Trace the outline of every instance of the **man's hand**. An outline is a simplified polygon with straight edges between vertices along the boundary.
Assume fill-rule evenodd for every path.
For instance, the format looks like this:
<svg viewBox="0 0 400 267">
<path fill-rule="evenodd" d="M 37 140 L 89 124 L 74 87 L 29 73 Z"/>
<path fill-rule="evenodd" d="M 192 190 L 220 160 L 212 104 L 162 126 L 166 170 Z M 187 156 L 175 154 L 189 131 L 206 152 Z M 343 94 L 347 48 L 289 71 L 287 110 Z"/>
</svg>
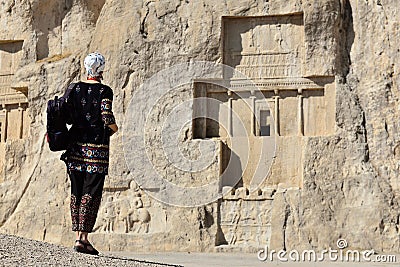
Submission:
<svg viewBox="0 0 400 267">
<path fill-rule="evenodd" d="M 116 124 L 112 124 L 107 126 L 112 130 L 112 133 L 109 135 L 111 136 L 117 132 L 118 130 L 118 126 Z"/>
</svg>

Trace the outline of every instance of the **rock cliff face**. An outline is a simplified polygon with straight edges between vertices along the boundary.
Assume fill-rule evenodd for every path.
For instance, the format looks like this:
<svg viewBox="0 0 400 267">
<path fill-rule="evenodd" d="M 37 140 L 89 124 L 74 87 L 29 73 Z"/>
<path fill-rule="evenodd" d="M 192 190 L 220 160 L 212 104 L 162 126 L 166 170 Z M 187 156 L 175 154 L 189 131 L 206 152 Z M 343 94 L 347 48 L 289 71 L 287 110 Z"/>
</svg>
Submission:
<svg viewBox="0 0 400 267">
<path fill-rule="evenodd" d="M 400 114 L 400 78 L 399 71 L 400 11 L 396 0 L 289 0 L 273 0 L 195 1 L 191 0 L 105 1 L 1 0 L 0 5 L 0 141 L 0 231 L 66 245 L 71 245 L 69 205 L 69 182 L 59 153 L 50 152 L 45 140 L 47 100 L 62 92 L 69 82 L 79 80 L 85 72 L 81 63 L 88 52 L 99 51 L 106 56 L 107 62 L 104 82 L 114 89 L 114 113 L 122 131 L 112 138 L 111 167 L 93 240 L 98 248 L 111 250 L 218 251 L 254 251 L 267 245 L 273 249 L 327 248 L 336 246 L 337 239 L 344 238 L 352 248 L 373 249 L 380 251 L 398 251 L 399 206 Z M 245 131 L 251 132 L 249 165 L 245 165 L 237 152 L 243 171 L 240 182 L 226 195 L 204 205 L 186 207 L 160 202 L 148 195 L 137 181 L 135 168 L 146 168 L 145 159 L 139 159 L 123 145 L 137 140 L 131 130 L 132 121 L 141 116 L 141 109 L 131 109 L 138 102 L 153 107 L 145 128 L 146 149 L 154 168 L 172 183 L 198 186 L 218 180 L 227 155 L 235 155 L 234 143 L 241 139 L 235 136 L 235 120 L 217 112 L 230 126 L 224 130 L 207 121 L 189 120 L 177 133 L 181 156 L 194 160 L 202 155 L 199 151 L 212 155 L 208 167 L 196 172 L 174 168 L 162 150 L 162 124 L 177 105 L 200 96 L 201 92 L 233 110 L 240 118 L 248 116 L 241 103 L 248 103 L 254 97 L 254 108 L 265 120 L 252 116 L 251 121 L 243 118 Z M 225 91 L 195 82 L 177 87 L 156 99 L 163 87 L 159 85 L 140 87 L 161 71 L 176 65 L 195 66 L 197 60 L 225 64 L 249 77 L 261 87 L 259 96 L 243 89 L 242 102 Z M 256 173 L 257 163 L 251 155 L 256 155 L 263 134 L 276 140 L 276 151 L 272 163 L 262 159 L 258 165 L 271 164 L 271 170 L 255 191 L 249 190 L 251 173 Z M 210 75 L 194 72 L 193 78 L 216 79 L 220 77 L 212 71 Z M 258 96 L 266 99 L 270 109 L 265 109 Z M 206 195 L 199 194 L 187 198 L 200 199 Z M 200 148 L 208 142 L 206 151 Z"/>
</svg>

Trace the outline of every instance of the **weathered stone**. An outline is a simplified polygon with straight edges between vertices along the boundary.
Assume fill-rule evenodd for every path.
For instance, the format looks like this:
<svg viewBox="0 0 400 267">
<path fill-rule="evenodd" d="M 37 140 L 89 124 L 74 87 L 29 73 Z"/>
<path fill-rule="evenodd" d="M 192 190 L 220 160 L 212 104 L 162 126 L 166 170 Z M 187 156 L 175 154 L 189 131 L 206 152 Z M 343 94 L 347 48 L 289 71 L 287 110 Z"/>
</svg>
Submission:
<svg viewBox="0 0 400 267">
<path fill-rule="evenodd" d="M 398 251 L 399 143 L 399 116 L 400 78 L 397 60 L 400 56 L 399 9 L 396 0 L 356 1 L 351 0 L 195 1 L 30 1 L 0 1 L 0 100 L 3 105 L 0 111 L 0 231 L 67 245 L 72 242 L 69 214 L 69 182 L 59 153 L 50 152 L 45 140 L 46 102 L 56 94 L 60 95 L 69 82 L 79 80 L 84 73 L 81 61 L 88 52 L 98 50 L 106 56 L 105 82 L 114 89 L 114 111 L 122 131 L 112 138 L 111 167 L 93 239 L 98 248 L 107 250 L 168 251 L 254 251 L 267 245 L 274 249 L 334 249 L 338 238 L 346 239 L 350 247 L 383 251 Z M 156 171 L 169 183 L 184 187 L 198 187 L 215 182 L 215 191 L 198 190 L 196 194 L 186 195 L 184 203 L 200 203 L 210 195 L 218 196 L 215 202 L 188 208 L 172 206 L 154 199 L 132 180 L 139 180 L 135 168 L 143 172 L 144 179 Z M 153 76 L 170 67 L 189 62 L 186 69 L 176 72 L 160 84 L 147 83 Z M 219 72 L 205 63 L 204 75 L 190 68 L 202 60 L 226 64 L 234 70 Z M 188 118 L 187 123 L 176 129 L 169 114 L 179 114 L 178 106 L 188 101 L 194 101 L 181 119 Z M 237 185 L 231 188 L 228 180 L 219 181 L 221 173 L 227 168 L 233 175 L 243 172 Z M 162 92 L 191 71 L 197 80 Z M 127 150 L 123 142 L 146 148 L 146 156 Z M 261 91 L 255 92 L 241 80 L 241 74 L 251 78 Z M 141 107 L 152 107 L 145 125 L 138 122 L 143 116 Z M 206 168 L 196 171 L 193 161 L 208 159 Z M 149 180 L 148 188 L 162 192 L 167 188 Z M 225 128 L 210 120 L 198 119 L 196 115 L 217 118 Z M 233 93 L 220 85 L 229 78 L 232 83 Z M 248 165 L 241 150 L 248 141 Z M 180 201 L 165 191 L 164 201 Z M 237 168 L 228 169 L 229 157 L 235 162 Z M 200 97 L 208 97 L 211 102 L 195 102 Z M 268 153 L 275 147 L 271 140 L 276 141 L 276 154 Z M 6 95 L 18 96 L 16 100 L 6 99 Z"/>
</svg>

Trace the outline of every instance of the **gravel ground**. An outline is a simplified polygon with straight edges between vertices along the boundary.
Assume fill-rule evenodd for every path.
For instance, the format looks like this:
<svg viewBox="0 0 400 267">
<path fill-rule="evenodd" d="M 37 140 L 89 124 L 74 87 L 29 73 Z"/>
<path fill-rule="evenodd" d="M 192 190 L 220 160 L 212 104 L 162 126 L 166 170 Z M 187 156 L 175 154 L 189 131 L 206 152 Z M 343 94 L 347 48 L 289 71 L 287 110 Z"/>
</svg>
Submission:
<svg viewBox="0 0 400 267">
<path fill-rule="evenodd" d="M 180 266 L 178 265 L 166 264 L 154 262 L 131 259 L 109 255 L 93 256 L 75 252 L 72 248 L 67 248 L 49 243 L 36 241 L 14 236 L 0 234 L 0 266 L 67 266 L 122 266 L 120 267 L 129 266 L 133 267 L 140 266 L 156 267 L 163 266 Z"/>
</svg>

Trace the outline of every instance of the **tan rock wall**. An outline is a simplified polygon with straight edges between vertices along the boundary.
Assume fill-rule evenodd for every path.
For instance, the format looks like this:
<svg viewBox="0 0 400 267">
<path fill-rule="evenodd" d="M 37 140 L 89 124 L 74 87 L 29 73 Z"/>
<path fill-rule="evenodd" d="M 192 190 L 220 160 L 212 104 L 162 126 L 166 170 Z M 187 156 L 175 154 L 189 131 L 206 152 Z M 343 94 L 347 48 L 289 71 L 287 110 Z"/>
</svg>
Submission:
<svg viewBox="0 0 400 267">
<path fill-rule="evenodd" d="M 69 82 L 79 79 L 83 71 L 81 61 L 89 51 L 99 50 L 108 58 L 104 81 L 114 89 L 114 110 L 122 131 L 112 140 L 111 172 L 108 178 L 94 240 L 101 249 L 147 251 L 151 250 L 180 251 L 253 251 L 266 244 L 275 249 L 334 247 L 338 237 L 344 237 L 352 248 L 398 251 L 398 174 L 399 144 L 398 105 L 400 77 L 397 61 L 399 57 L 399 9 L 396 0 L 352 1 L 340 0 L 318 1 L 249 1 L 78 1 L 1 1 L 0 8 L 0 41 L 23 40 L 22 57 L 11 85 L 17 88 L 28 88 L 29 133 L 19 140 L 9 140 L 0 145 L 0 168 L 0 231 L 67 245 L 71 244 L 69 212 L 69 182 L 58 153 L 50 152 L 45 142 L 45 101 L 62 92 Z M 224 62 L 222 16 L 262 16 L 283 14 L 303 17 L 304 32 L 298 33 L 305 44 L 301 78 L 319 79 L 323 76 L 335 80 L 323 85 L 324 97 L 314 95 L 303 98 L 303 109 L 307 111 L 304 121 L 303 135 L 299 136 L 298 98 L 289 96 L 281 102 L 282 115 L 292 121 L 279 126 L 278 154 L 269 176 L 258 192 L 248 193 L 244 187 L 239 188 L 228 197 L 203 207 L 183 208 L 166 205 L 147 197 L 143 191 L 135 189 L 130 172 L 126 165 L 123 152 L 124 119 L 132 97 L 141 85 L 154 74 L 175 64 L 200 60 Z M 184 87 L 159 100 L 152 98 L 152 91 L 140 97 L 150 105 L 160 103 L 153 112 L 146 141 L 159 168 L 166 173 L 169 181 L 188 185 L 217 180 L 221 157 L 216 151 L 220 141 L 207 148 L 217 155 L 207 170 L 193 175 L 174 169 L 165 162 L 165 157 L 159 149 L 160 137 L 152 131 L 158 129 L 174 105 L 193 98 L 193 88 Z M 202 140 L 191 141 L 191 125 L 186 125 L 180 133 L 182 151 L 189 157 L 197 158 Z M 105 212 L 106 208 L 119 215 L 112 228 Z M 129 209 L 133 210 L 134 217 L 122 216 Z M 247 116 L 239 101 L 234 106 Z"/>
</svg>

